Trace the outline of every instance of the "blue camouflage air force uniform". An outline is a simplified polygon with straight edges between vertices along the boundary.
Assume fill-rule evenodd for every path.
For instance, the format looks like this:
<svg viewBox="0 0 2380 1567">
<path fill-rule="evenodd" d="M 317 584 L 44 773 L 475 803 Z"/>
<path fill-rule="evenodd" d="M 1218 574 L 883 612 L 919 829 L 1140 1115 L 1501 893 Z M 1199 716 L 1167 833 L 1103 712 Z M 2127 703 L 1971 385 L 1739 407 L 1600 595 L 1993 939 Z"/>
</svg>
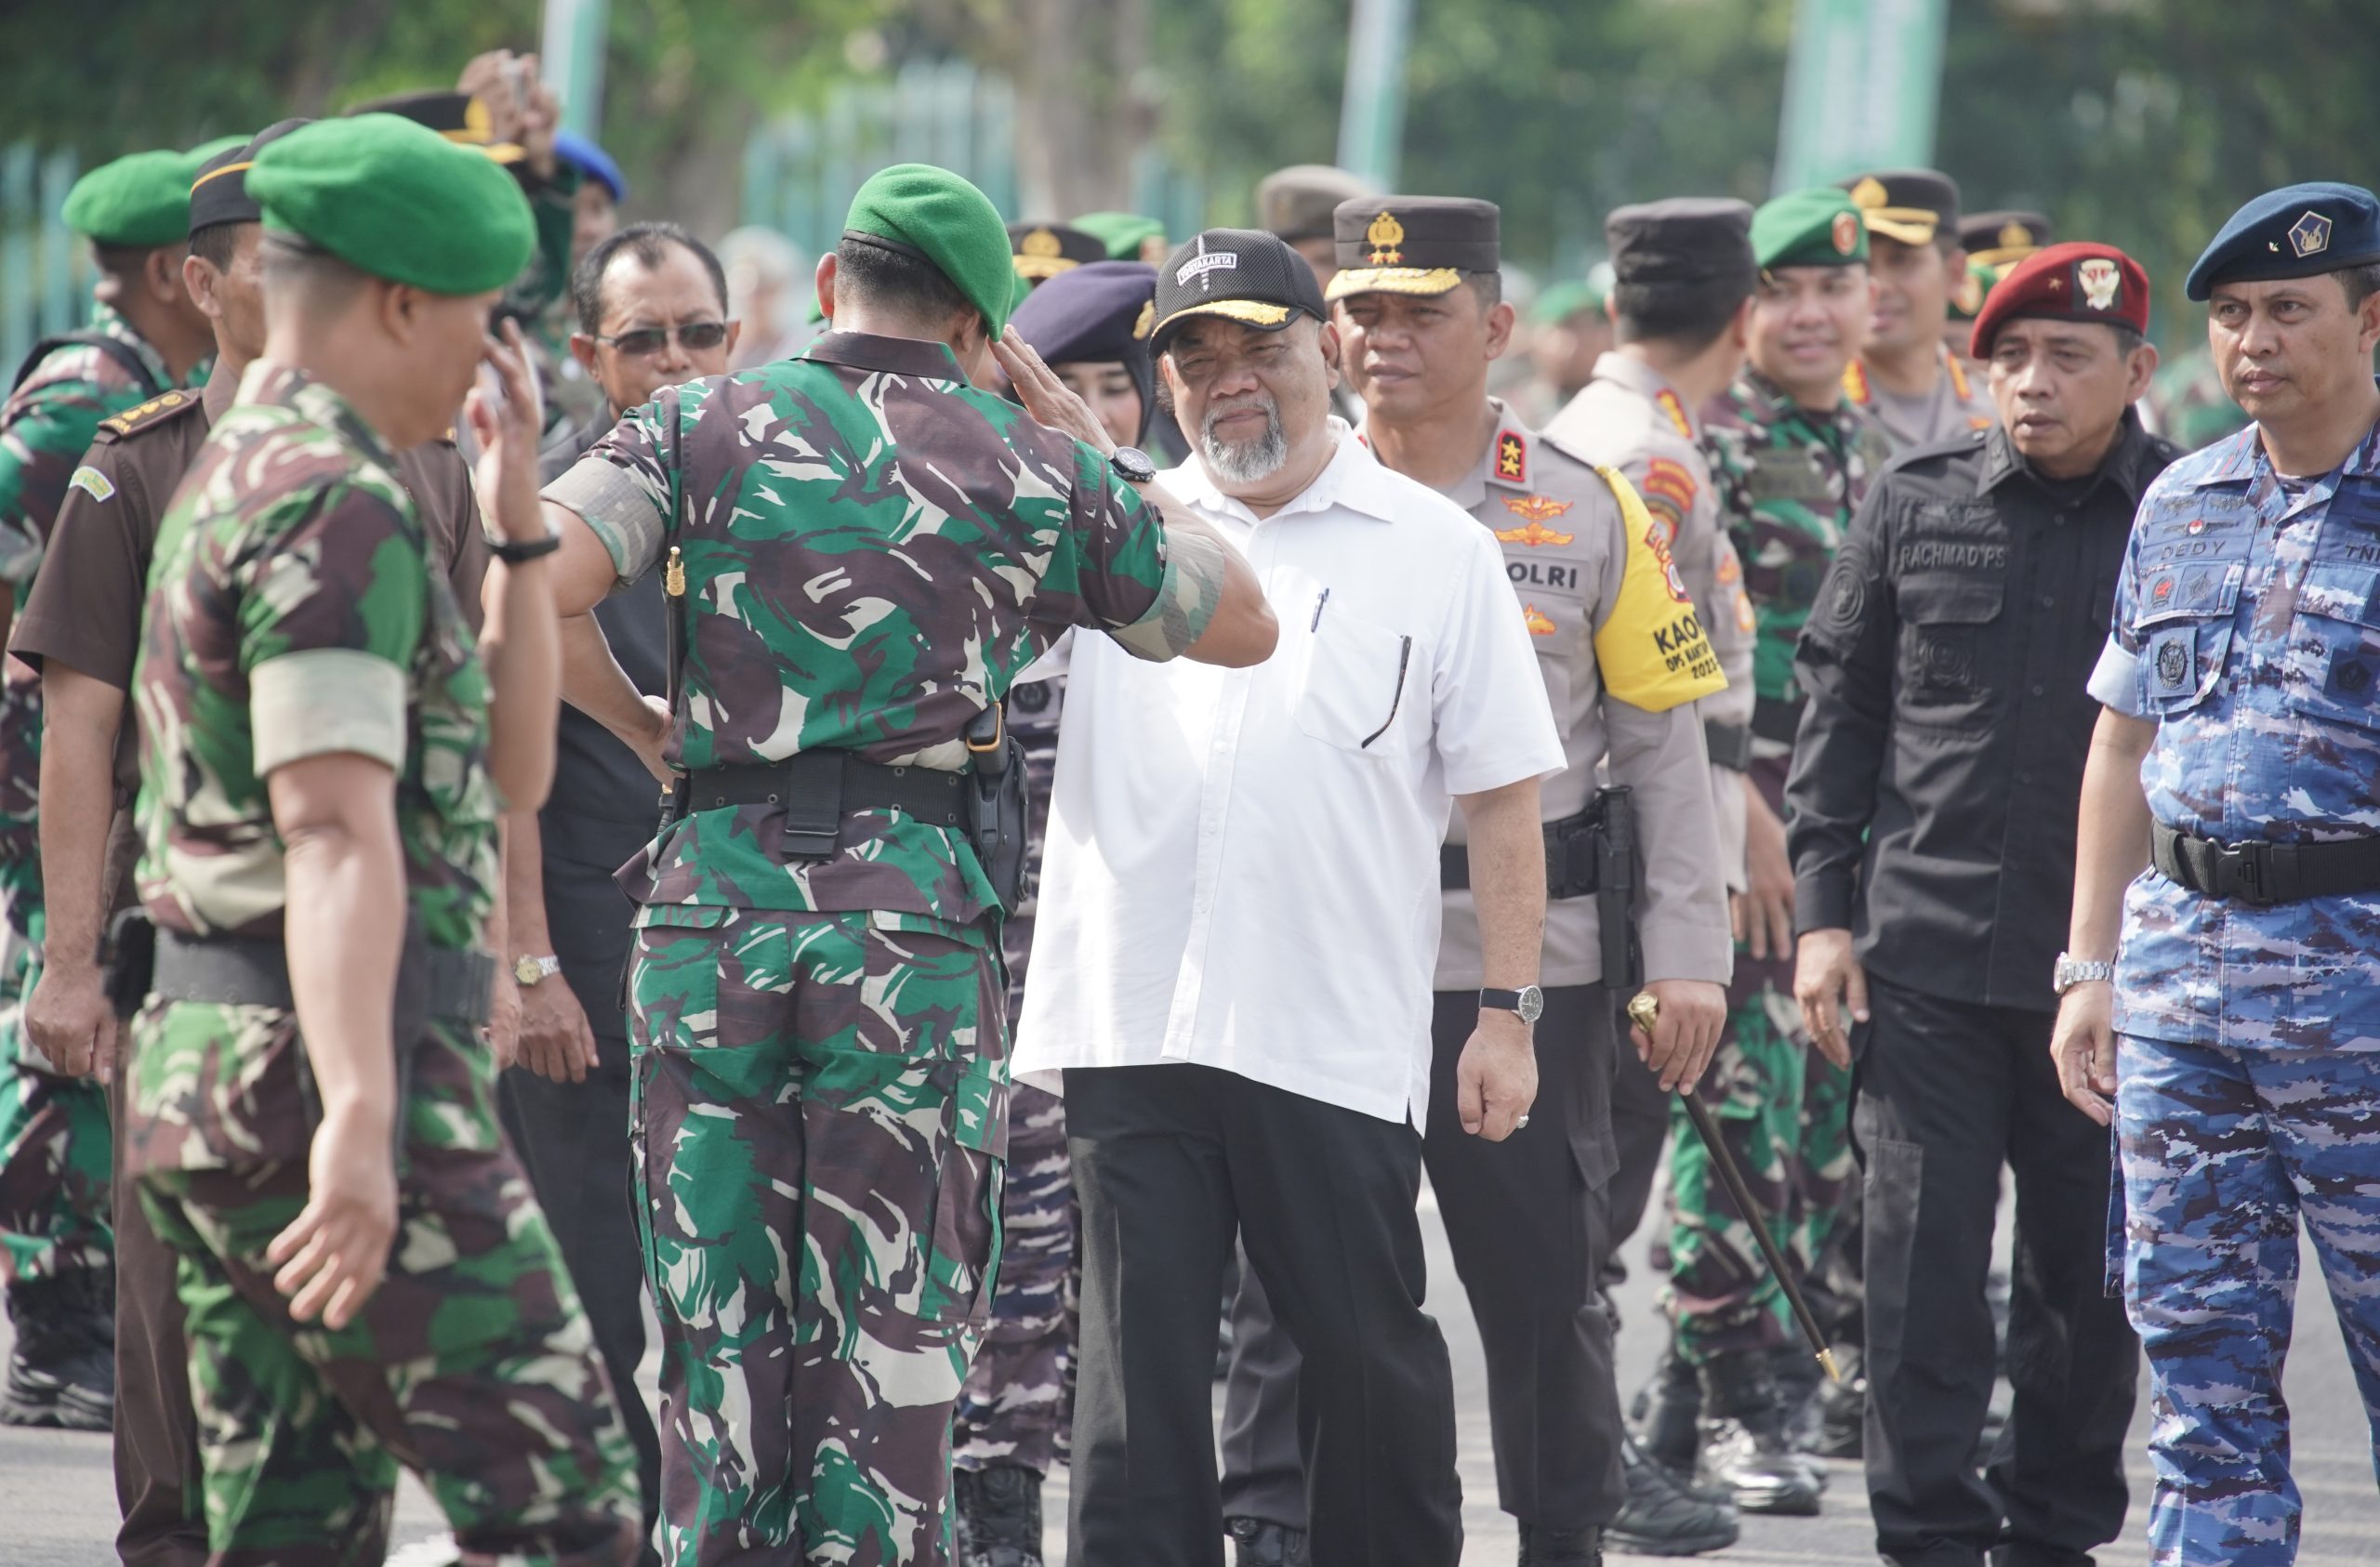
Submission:
<svg viewBox="0 0 2380 1567">
<path fill-rule="evenodd" d="M 2153 1562 L 2284 1565 L 2294 1560 L 2301 1524 L 2281 1375 L 2291 1334 L 2301 1218 L 2314 1241 L 2369 1416 L 2380 1430 L 2380 890 L 2267 903 L 2253 896 L 2204 896 L 2151 867 L 2128 889 L 2115 989 L 2126 1301 L 2152 1367 Z M 2171 466 L 2143 497 L 2119 585 L 2110 641 L 2090 687 L 2107 707 L 2159 725 L 2142 776 L 2156 823 L 2231 845 L 2292 846 L 2380 836 L 2380 428 L 2333 473 L 2305 481 L 2278 477 L 2253 428 Z"/>
</svg>

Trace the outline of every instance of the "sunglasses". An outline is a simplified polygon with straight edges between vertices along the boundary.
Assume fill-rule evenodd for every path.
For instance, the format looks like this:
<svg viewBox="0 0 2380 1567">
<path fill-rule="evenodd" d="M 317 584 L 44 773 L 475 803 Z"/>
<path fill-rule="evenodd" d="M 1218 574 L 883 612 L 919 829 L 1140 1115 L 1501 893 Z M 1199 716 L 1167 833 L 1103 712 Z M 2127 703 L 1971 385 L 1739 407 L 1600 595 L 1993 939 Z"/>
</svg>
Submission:
<svg viewBox="0 0 2380 1567">
<path fill-rule="evenodd" d="M 641 328 L 613 336 L 597 335 L 594 340 L 614 348 L 622 354 L 633 357 L 645 357 L 660 352 L 673 336 L 683 348 L 691 351 L 706 351 L 718 349 L 725 342 L 731 323 L 723 322 L 702 322 L 673 327 Z"/>
</svg>

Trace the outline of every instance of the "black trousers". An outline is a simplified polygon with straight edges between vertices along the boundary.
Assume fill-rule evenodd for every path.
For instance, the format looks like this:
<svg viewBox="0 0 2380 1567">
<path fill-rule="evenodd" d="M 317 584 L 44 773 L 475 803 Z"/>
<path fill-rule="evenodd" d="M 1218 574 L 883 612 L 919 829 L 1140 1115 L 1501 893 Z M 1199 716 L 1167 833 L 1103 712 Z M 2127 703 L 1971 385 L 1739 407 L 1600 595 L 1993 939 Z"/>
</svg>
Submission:
<svg viewBox="0 0 2380 1567">
<path fill-rule="evenodd" d="M 498 1107 L 581 1299 L 637 1457 L 647 1542 L 658 1514 L 660 1450 L 652 1411 L 634 1380 L 645 1349 L 641 1255 L 632 1198 L 628 1049 L 618 988 L 633 910 L 604 867 L 555 852 L 550 842 L 543 864 L 549 921 L 565 981 L 579 1001 L 596 1038 L 600 1065 L 581 1083 L 554 1083 L 521 1068 L 503 1073 Z M 640 1560 L 650 1564 L 659 1560 L 648 1543 Z"/>
<path fill-rule="evenodd" d="M 2077 1562 L 2121 1533 L 2128 1498 L 2122 1463 L 2140 1355 L 2122 1302 L 2105 1291 L 2111 1156 L 2109 1135 L 2062 1098 L 2049 1054 L 2050 1014 L 1941 999 L 1871 976 L 1871 1020 L 1858 1041 L 1853 1132 L 1864 1161 L 1868 1396 L 1864 1459 L 1880 1553 L 1898 1562 L 1973 1563 L 1998 1542 L 2010 1567 Z M 2007 1363 L 2015 1398 L 2010 1422 L 1980 1474 L 1977 1446 L 1994 1379 L 1995 1333 L 1985 1293 L 2003 1164 L 2016 1178 L 2016 1236 Z"/>
<path fill-rule="evenodd" d="M 1487 1357 L 1491 1434 L 1501 1509 L 1531 1524 L 1560 1530 L 1609 1523 L 1624 1503 L 1620 1413 L 1613 1372 L 1611 1326 L 1597 1290 L 1608 1247 L 1607 1191 L 1615 1163 L 1610 1112 L 1615 1068 L 1645 1073 L 1633 1059 L 1618 1061 L 1606 991 L 1598 985 L 1553 989 L 1537 1029 L 1540 1090 L 1527 1127 L 1495 1144 L 1462 1131 L 1458 1115 L 1455 1067 L 1478 1015 L 1474 991 L 1435 995 L 1431 1107 L 1422 1154 Z M 1306 1520 L 1294 1434 L 1299 1352 L 1272 1319 L 1261 1284 L 1245 1275 L 1234 1313 L 1234 1349 L 1223 1431 L 1224 1513 L 1299 1526 Z"/>
<path fill-rule="evenodd" d="M 1306 1352 L 1298 1376 L 1297 1413 L 1316 1567 L 1456 1567 L 1462 1546 L 1450 1366 L 1438 1324 L 1422 1310 L 1425 1258 L 1415 1211 L 1421 1141 L 1410 1128 L 1201 1066 L 1170 1064 L 1067 1071 L 1067 1126 L 1081 1218 L 1080 1337 L 1068 1533 L 1070 1567 L 1222 1567 L 1223 1547 L 1210 1416 L 1216 1302 L 1236 1233 L 1293 1341 Z"/>
</svg>

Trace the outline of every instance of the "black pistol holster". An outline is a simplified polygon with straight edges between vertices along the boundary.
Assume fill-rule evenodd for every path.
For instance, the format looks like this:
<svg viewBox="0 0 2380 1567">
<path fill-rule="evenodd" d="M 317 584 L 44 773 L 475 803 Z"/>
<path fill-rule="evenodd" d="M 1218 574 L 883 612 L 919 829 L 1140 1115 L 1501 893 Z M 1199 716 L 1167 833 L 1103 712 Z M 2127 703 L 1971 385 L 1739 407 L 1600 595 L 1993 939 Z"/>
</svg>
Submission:
<svg viewBox="0 0 2380 1567">
<path fill-rule="evenodd" d="M 1005 725 L 1005 702 L 989 704 L 971 721 L 964 733 L 972 764 L 967 777 L 967 829 L 975 852 L 1004 910 L 1013 913 L 1022 896 L 1026 868 L 1027 829 L 1026 770 L 1023 744 Z"/>
<path fill-rule="evenodd" d="M 1641 982 L 1642 958 L 1634 924 L 1633 898 L 1637 881 L 1637 840 L 1632 792 L 1626 785 L 1614 785 L 1598 790 L 1582 811 L 1543 825 L 1549 901 L 1561 901 L 1593 895 L 1596 899 L 1605 982 L 1616 991 Z M 1467 847 L 1449 844 L 1441 849 L 1441 885 L 1443 889 L 1464 889 L 1471 886 Z"/>
</svg>

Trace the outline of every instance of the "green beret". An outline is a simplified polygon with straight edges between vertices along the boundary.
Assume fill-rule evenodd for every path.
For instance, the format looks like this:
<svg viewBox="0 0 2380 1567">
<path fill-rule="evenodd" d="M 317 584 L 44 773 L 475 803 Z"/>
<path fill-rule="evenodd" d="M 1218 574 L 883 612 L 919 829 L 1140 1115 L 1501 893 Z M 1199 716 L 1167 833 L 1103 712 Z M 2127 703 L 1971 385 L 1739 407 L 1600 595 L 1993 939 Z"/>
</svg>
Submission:
<svg viewBox="0 0 2380 1567">
<path fill-rule="evenodd" d="M 1769 201 L 1755 212 L 1751 230 L 1756 262 L 1764 270 L 1778 267 L 1829 267 L 1865 263 L 1869 258 L 1869 240 L 1860 211 L 1846 193 L 1831 186 L 1791 192 Z"/>
<path fill-rule="evenodd" d="M 843 236 L 929 261 L 984 315 L 988 332 L 996 338 L 1005 326 L 1018 293 L 1007 226 L 986 196 L 961 176 L 929 165 L 910 163 L 889 166 L 869 178 L 855 194 L 845 220 Z"/>
<path fill-rule="evenodd" d="M 1530 313 L 1533 323 L 1546 326 L 1556 325 L 1581 312 L 1602 313 L 1606 307 L 1606 294 L 1586 279 L 1563 281 L 1549 285 L 1539 296 Z"/>
<path fill-rule="evenodd" d="M 1974 321 L 1981 311 L 1985 302 L 1997 284 L 2000 275 L 1997 267 L 1970 259 L 1958 290 L 1949 302 L 1949 315 L 1953 321 Z"/>
<path fill-rule="evenodd" d="M 245 182 L 268 230 L 297 235 L 371 275 L 446 296 L 474 295 L 501 288 L 520 274 L 536 246 L 535 224 L 527 201 L 509 174 L 478 150 L 449 141 L 432 130 L 394 114 L 374 113 L 314 122 L 275 140 L 260 151 Z"/>
<path fill-rule="evenodd" d="M 152 249 L 178 243 L 187 237 L 190 185 L 205 157 L 168 150 L 136 152 L 94 168 L 76 181 L 68 195 L 61 213 L 69 229 L 109 248 Z"/>
<path fill-rule="evenodd" d="M 1070 226 L 1092 236 L 1104 244 L 1110 260 L 1142 261 L 1144 242 L 1151 240 L 1162 242 L 1165 233 L 1164 225 L 1154 218 L 1132 213 L 1110 211 L 1084 215 L 1074 219 Z"/>
</svg>

